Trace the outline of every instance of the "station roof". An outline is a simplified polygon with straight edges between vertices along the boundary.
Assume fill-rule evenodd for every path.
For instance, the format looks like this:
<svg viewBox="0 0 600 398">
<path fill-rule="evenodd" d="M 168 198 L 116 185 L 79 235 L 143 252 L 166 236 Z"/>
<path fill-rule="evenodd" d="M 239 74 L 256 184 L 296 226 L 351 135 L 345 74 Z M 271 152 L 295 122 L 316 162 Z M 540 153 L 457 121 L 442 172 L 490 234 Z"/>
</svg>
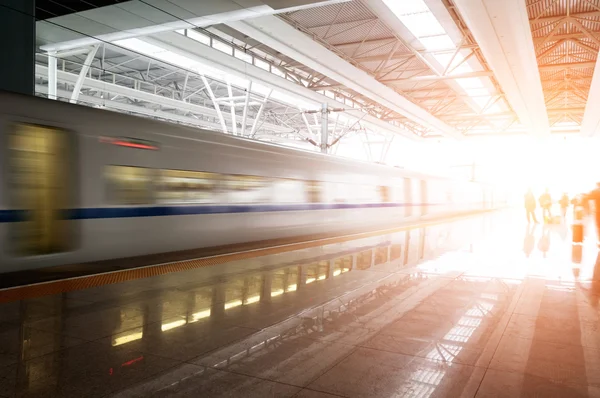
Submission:
<svg viewBox="0 0 600 398">
<path fill-rule="evenodd" d="M 163 0 L 127 1 L 93 0 L 62 2 L 62 7 L 50 0 L 36 1 L 38 52 L 36 70 L 39 95 L 48 95 L 49 57 L 58 59 L 57 96 L 92 105 L 226 131 L 230 133 L 279 142 L 318 147 L 321 124 L 319 111 L 323 102 L 329 107 L 329 139 L 330 145 L 351 134 L 365 133 L 369 142 L 380 142 L 384 148 L 397 136 L 415 141 L 445 137 L 460 140 L 473 137 L 524 134 L 536 136 L 572 133 L 593 135 L 598 128 L 600 115 L 593 106 L 600 98 L 600 77 L 595 73 L 597 52 L 600 45 L 600 2 L 593 0 L 352 0 L 227 0 L 213 1 Z"/>
</svg>

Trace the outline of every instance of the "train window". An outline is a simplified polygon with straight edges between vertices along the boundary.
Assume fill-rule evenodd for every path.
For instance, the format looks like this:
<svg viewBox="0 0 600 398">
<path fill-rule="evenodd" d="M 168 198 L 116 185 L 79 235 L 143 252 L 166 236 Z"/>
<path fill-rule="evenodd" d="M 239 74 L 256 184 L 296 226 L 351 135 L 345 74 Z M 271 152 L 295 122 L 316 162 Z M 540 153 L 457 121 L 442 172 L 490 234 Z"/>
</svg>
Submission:
<svg viewBox="0 0 600 398">
<path fill-rule="evenodd" d="M 371 185 L 353 185 L 349 186 L 352 193 L 353 202 L 354 201 L 361 203 L 377 203 L 381 202 L 381 195 L 379 190 L 377 186 Z"/>
<path fill-rule="evenodd" d="M 272 182 L 272 202 L 277 203 L 305 203 L 307 194 L 305 190 L 305 186 L 304 181 L 289 179 L 274 179 Z"/>
<path fill-rule="evenodd" d="M 306 188 L 307 194 L 306 193 L 308 203 L 320 203 L 321 201 L 321 183 L 318 181 L 306 181 L 305 184 L 306 184 Z"/>
<path fill-rule="evenodd" d="M 380 201 L 383 203 L 386 203 L 391 202 L 390 193 L 390 188 L 386 186 L 379 186 Z"/>
<path fill-rule="evenodd" d="M 119 205 L 148 204 L 152 203 L 151 186 L 152 170 L 148 168 L 127 166 L 110 165 L 106 167 L 105 174 L 108 185 L 108 202 L 112 204 Z"/>
<path fill-rule="evenodd" d="M 223 187 L 228 203 L 267 203 L 271 201 L 272 181 L 271 179 L 265 177 L 241 175 L 228 175 L 223 182 Z"/>
<path fill-rule="evenodd" d="M 179 203 L 183 204 L 188 203 L 213 203 L 217 201 L 217 197 L 219 181 L 221 177 L 219 174 L 203 172 L 176 170 L 161 170 L 157 190 L 157 201 L 160 203 Z"/>
</svg>

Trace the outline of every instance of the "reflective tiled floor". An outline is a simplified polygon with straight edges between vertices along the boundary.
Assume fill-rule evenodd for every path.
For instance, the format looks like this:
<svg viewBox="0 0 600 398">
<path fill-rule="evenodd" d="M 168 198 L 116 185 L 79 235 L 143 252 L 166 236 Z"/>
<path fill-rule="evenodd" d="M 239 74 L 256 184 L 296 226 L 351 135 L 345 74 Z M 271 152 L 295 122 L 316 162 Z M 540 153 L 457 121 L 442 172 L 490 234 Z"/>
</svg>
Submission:
<svg viewBox="0 0 600 398">
<path fill-rule="evenodd" d="M 573 251 L 567 226 L 525 226 L 520 213 L 504 212 L 427 228 L 253 259 L 57 295 L 0 304 L 0 397 L 318 397 L 581 397 L 600 397 L 600 288 L 593 278 L 598 250 L 593 240 Z"/>
</svg>

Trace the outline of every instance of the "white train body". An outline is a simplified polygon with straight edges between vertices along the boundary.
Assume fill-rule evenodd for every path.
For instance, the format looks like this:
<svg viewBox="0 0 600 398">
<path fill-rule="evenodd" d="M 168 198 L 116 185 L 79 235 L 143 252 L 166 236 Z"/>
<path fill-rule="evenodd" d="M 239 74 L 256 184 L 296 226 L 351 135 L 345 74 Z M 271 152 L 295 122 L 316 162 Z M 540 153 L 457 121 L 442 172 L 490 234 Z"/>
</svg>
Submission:
<svg viewBox="0 0 600 398">
<path fill-rule="evenodd" d="M 129 257 L 269 239 L 389 226 L 412 219 L 496 207 L 503 204 L 503 198 L 489 186 L 437 178 L 381 165 L 355 162 L 321 154 L 285 148 L 213 132 L 39 98 L 0 93 L 0 272 Z"/>
</svg>

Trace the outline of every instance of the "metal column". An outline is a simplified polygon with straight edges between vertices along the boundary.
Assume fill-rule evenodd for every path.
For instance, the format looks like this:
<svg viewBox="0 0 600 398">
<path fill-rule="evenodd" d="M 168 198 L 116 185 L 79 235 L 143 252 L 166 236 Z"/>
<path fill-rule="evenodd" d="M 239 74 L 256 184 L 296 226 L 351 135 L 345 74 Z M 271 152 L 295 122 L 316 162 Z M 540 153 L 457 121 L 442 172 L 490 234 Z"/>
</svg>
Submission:
<svg viewBox="0 0 600 398">
<path fill-rule="evenodd" d="M 55 100 L 57 99 L 57 58 L 55 52 L 49 52 L 48 55 L 48 98 Z"/>
<path fill-rule="evenodd" d="M 321 112 L 321 153 L 327 153 L 328 145 L 328 115 L 327 104 L 323 102 Z"/>
<path fill-rule="evenodd" d="M 4 90 L 14 92 L 31 95 L 35 95 L 35 0 L 0 0 L 0 51 L 2 55 L 2 62 L 0 62 L 0 90 Z"/>
</svg>

